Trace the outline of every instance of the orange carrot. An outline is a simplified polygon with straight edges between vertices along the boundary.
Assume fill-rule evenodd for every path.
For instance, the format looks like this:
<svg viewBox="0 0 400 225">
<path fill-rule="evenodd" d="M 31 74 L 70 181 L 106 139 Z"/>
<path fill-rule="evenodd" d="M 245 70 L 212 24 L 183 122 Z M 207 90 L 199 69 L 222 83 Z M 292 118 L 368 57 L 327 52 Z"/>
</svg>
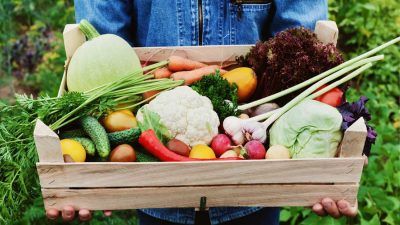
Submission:
<svg viewBox="0 0 400 225">
<path fill-rule="evenodd" d="M 157 69 L 154 71 L 154 78 L 157 79 L 164 78 L 168 78 L 170 77 L 172 73 L 168 68 L 164 67 Z"/>
<path fill-rule="evenodd" d="M 197 81 L 199 81 L 203 76 L 208 75 L 215 73 L 215 70 L 219 68 L 220 72 L 221 75 L 226 73 L 227 71 L 220 69 L 220 66 L 216 65 L 211 65 L 205 67 L 189 71 L 182 71 L 173 73 L 171 76 L 174 80 L 183 80 L 185 81 L 185 85 L 190 85 Z"/>
<path fill-rule="evenodd" d="M 170 56 L 168 60 L 169 60 L 168 69 L 173 72 L 180 71 L 185 71 L 192 70 L 204 67 L 208 66 L 207 65 L 200 62 L 199 62 L 185 58 L 178 56 Z"/>
<path fill-rule="evenodd" d="M 158 90 L 155 90 L 153 91 L 148 91 L 143 93 L 142 95 L 144 99 L 147 99 L 152 97 L 162 91 Z"/>
</svg>

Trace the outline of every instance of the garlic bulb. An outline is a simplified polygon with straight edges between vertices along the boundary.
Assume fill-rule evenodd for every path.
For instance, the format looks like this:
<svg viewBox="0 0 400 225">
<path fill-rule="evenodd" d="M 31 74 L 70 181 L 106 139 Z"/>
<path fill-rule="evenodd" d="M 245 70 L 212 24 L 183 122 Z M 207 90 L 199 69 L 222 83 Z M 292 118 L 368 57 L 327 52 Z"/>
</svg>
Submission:
<svg viewBox="0 0 400 225">
<path fill-rule="evenodd" d="M 223 127 L 225 131 L 225 133 L 229 135 L 234 143 L 234 144 L 238 145 L 242 145 L 245 141 L 256 140 L 261 141 L 259 142 L 264 143 L 266 140 L 267 135 L 266 133 L 266 129 L 263 124 L 255 121 L 251 121 L 243 120 L 233 116 L 231 116 L 226 118 L 223 122 Z"/>
</svg>

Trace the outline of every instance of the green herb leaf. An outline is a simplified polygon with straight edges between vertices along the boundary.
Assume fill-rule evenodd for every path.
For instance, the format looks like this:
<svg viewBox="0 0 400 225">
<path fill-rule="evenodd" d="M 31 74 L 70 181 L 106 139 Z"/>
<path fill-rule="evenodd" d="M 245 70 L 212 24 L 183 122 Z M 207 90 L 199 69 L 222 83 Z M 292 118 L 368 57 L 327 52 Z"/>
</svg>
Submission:
<svg viewBox="0 0 400 225">
<path fill-rule="evenodd" d="M 145 106 L 139 109 L 140 112 L 143 116 L 143 121 L 138 123 L 138 125 L 142 132 L 143 132 L 150 129 L 154 130 L 158 138 L 161 142 L 165 144 L 170 140 L 172 139 L 172 136 L 170 132 L 164 124 L 162 124 L 160 116 L 156 113 L 150 110 Z"/>
<path fill-rule="evenodd" d="M 220 121 L 223 121 L 226 117 L 231 116 L 238 116 L 238 109 L 237 111 L 238 104 L 238 94 L 237 96 L 238 89 L 236 84 L 231 85 L 228 81 L 221 76 L 218 70 L 214 73 L 216 74 L 212 74 L 205 76 L 199 81 L 190 87 L 201 95 L 208 97 L 211 101 L 214 111 L 218 114 Z"/>
</svg>

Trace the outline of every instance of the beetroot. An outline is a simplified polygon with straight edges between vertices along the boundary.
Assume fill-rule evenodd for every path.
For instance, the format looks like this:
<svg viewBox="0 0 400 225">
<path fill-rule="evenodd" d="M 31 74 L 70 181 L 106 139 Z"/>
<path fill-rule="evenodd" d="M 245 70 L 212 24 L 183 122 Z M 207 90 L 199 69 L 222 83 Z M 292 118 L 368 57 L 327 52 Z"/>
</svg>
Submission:
<svg viewBox="0 0 400 225">
<path fill-rule="evenodd" d="M 259 141 L 255 140 L 250 140 L 252 141 L 247 142 L 244 147 L 246 149 L 249 159 L 265 159 L 266 151 L 266 150 L 263 144 Z"/>
</svg>

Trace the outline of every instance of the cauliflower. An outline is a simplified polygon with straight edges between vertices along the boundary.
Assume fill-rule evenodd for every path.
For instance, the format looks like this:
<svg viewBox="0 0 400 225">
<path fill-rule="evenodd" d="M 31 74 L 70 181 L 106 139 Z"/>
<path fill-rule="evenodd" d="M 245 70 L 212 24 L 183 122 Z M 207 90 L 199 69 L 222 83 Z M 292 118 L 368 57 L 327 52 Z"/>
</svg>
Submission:
<svg viewBox="0 0 400 225">
<path fill-rule="evenodd" d="M 191 146 L 199 144 L 210 144 L 212 138 L 218 134 L 219 120 L 217 113 L 213 109 L 211 102 L 207 97 L 200 95 L 189 87 L 187 86 L 181 86 L 168 91 L 163 92 L 148 104 L 144 105 L 147 109 L 158 114 L 160 117 L 160 122 L 164 124 L 171 133 L 173 137 Z M 137 116 L 137 120 L 142 123 L 143 117 L 141 110 L 139 110 Z"/>
</svg>

